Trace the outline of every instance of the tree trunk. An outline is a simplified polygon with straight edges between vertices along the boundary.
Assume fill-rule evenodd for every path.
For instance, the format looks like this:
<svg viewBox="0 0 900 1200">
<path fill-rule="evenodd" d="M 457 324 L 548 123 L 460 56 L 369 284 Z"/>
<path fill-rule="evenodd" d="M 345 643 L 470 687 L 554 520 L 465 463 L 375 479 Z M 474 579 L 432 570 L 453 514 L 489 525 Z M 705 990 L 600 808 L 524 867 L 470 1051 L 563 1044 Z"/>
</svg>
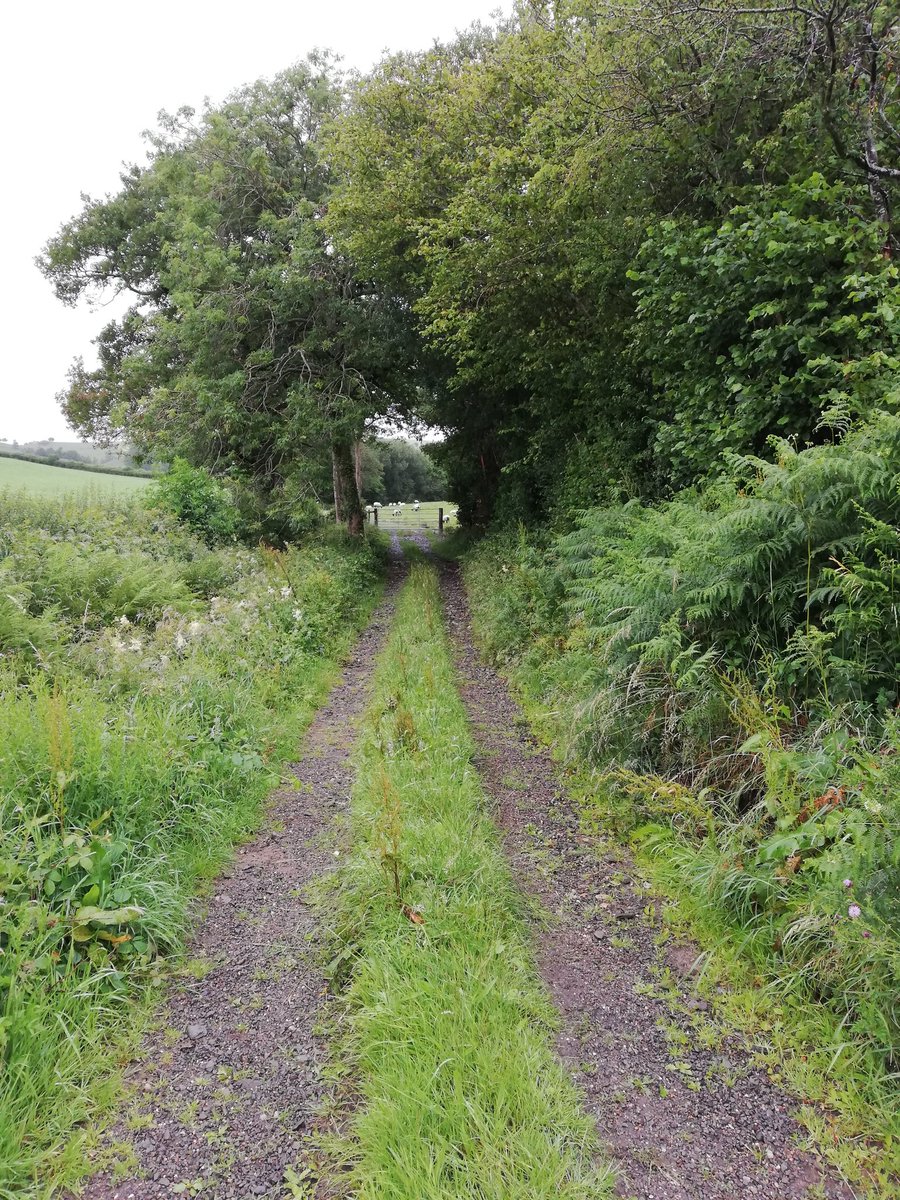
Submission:
<svg viewBox="0 0 900 1200">
<path fill-rule="evenodd" d="M 332 471 L 333 477 L 334 511 L 336 524 L 341 525 L 343 518 L 343 501 L 341 487 L 341 482 L 336 452 L 333 447 L 332 452 Z"/>
<path fill-rule="evenodd" d="M 347 529 L 351 536 L 358 537 L 362 535 L 364 522 L 362 508 L 356 475 L 356 459 L 353 442 L 341 440 L 332 443 L 332 459 L 336 506 L 336 518 L 339 523 L 346 523 Z"/>
<path fill-rule="evenodd" d="M 358 495 L 361 501 L 363 493 L 362 458 L 362 441 L 356 441 L 353 448 L 354 458 L 354 473 L 357 491 Z"/>
</svg>

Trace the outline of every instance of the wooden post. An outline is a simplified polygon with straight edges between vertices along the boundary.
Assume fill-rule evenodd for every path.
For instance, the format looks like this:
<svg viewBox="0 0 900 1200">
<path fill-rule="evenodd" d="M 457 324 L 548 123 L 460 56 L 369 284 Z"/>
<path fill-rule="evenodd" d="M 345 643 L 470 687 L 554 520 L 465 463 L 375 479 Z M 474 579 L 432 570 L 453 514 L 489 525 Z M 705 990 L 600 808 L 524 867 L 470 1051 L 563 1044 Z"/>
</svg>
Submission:
<svg viewBox="0 0 900 1200">
<path fill-rule="evenodd" d="M 438 514 L 439 533 L 443 534 L 444 518 L 444 512 L 443 507 L 439 507 Z"/>
<path fill-rule="evenodd" d="M 374 523 L 377 527 L 378 524 L 378 516 L 379 512 L 378 508 L 373 508 Z"/>
</svg>

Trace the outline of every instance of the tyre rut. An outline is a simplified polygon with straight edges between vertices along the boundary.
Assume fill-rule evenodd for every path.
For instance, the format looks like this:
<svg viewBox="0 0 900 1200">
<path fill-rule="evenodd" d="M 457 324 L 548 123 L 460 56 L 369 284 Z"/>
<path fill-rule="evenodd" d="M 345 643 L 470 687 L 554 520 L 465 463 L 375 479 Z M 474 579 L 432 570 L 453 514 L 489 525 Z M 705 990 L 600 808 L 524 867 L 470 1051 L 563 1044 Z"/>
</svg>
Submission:
<svg viewBox="0 0 900 1200">
<path fill-rule="evenodd" d="M 164 1200 L 197 1194 L 216 1200 L 284 1196 L 285 1170 L 301 1158 L 306 1133 L 312 1128 L 328 1090 L 320 1072 L 326 1054 L 318 1031 L 326 1001 L 316 917 L 307 899 L 307 889 L 334 867 L 341 842 L 336 824 L 347 812 L 352 781 L 350 758 L 357 723 L 367 703 L 372 662 L 386 640 L 405 566 L 395 553 L 386 593 L 349 657 L 334 688 L 306 731 L 299 760 L 285 772 L 292 781 L 272 794 L 264 827 L 255 840 L 239 849 L 231 866 L 217 879 L 189 949 L 195 959 L 209 964 L 208 973 L 172 988 L 154 1033 L 147 1039 L 140 1061 L 128 1072 L 133 1094 L 109 1139 L 125 1149 L 118 1170 L 108 1167 L 88 1181 L 83 1194 L 89 1200 Z"/>
<path fill-rule="evenodd" d="M 716 1031 L 707 1014 L 708 1004 L 695 996 L 690 977 L 699 953 L 693 946 L 660 942 L 659 901 L 634 876 L 633 865 L 621 847 L 601 858 L 582 830 L 550 755 L 527 735 L 523 718 L 500 674 L 482 661 L 473 643 L 468 603 L 458 566 L 441 563 L 441 588 L 459 681 L 479 754 L 476 764 L 500 827 L 516 878 L 547 916 L 547 927 L 536 933 L 538 966 L 564 1021 L 556 1049 L 574 1075 L 619 1173 L 619 1195 L 649 1200 L 794 1200 L 811 1195 L 850 1200 L 855 1194 L 814 1156 L 797 1147 L 804 1132 L 791 1115 L 795 1105 L 752 1060 L 752 1052 L 739 1037 Z"/>
</svg>

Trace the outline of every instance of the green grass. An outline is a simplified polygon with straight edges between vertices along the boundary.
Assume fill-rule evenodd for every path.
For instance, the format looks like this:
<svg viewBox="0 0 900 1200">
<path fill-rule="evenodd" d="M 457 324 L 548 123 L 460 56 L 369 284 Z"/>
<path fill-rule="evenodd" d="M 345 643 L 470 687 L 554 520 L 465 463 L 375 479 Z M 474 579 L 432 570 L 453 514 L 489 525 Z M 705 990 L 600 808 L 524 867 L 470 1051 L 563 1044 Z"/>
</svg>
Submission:
<svg viewBox="0 0 900 1200">
<path fill-rule="evenodd" d="M 35 463 L 0 455 L 0 492 L 22 490 L 41 497 L 60 497 L 72 495 L 85 495 L 110 496 L 118 499 L 138 496 L 152 481 L 132 476 L 116 475 L 108 472 L 79 470 Z"/>
<path fill-rule="evenodd" d="M 434 531 L 438 529 L 438 517 L 440 507 L 444 510 L 445 518 L 457 509 L 456 503 L 448 501 L 421 502 L 419 513 L 414 513 L 411 503 L 404 503 L 401 517 L 392 516 L 393 505 L 384 505 L 379 512 L 378 528 L 387 531 L 412 531 L 424 529 Z M 450 529 L 458 524 L 454 517 L 446 524 Z"/>
<path fill-rule="evenodd" d="M 536 972 L 522 898 L 515 889 L 472 762 L 474 750 L 449 658 L 434 571 L 416 564 L 400 600 L 395 628 L 376 673 L 375 692 L 357 758 L 358 774 L 354 792 L 354 850 L 338 881 L 336 979 L 348 974 L 342 1030 L 343 1056 L 357 1095 L 343 1152 L 350 1169 L 350 1188 L 360 1200 L 557 1200 L 582 1200 L 610 1195 L 611 1173 L 599 1162 L 593 1132 L 573 1085 L 551 1049 L 557 1017 Z"/>
<path fill-rule="evenodd" d="M 19 493 L 0 514 L 0 829 L 0 895 L 4 896 L 0 967 L 0 1198 L 38 1198 L 74 1184 L 87 1167 L 86 1147 L 116 1093 L 114 1066 L 141 1028 L 167 960 L 177 964 L 187 926 L 189 900 L 259 822 L 263 801 L 333 677 L 335 666 L 378 596 L 378 551 L 332 534 L 283 555 L 235 546 L 212 551 L 176 523 L 131 504 L 26 499 Z"/>
<path fill-rule="evenodd" d="M 586 577 L 619 594 L 601 610 L 623 622 L 634 613 L 637 577 L 650 607 L 652 555 L 641 545 L 624 568 L 600 559 L 600 536 L 573 555 L 570 539 L 523 532 L 490 538 L 465 550 L 467 586 L 479 643 L 510 676 L 534 731 L 566 766 L 568 787 L 580 804 L 585 825 L 601 853 L 608 839 L 630 842 L 642 866 L 670 898 L 685 929 L 709 952 L 707 974 L 730 989 L 714 998 L 734 1025 L 769 1047 L 768 1066 L 803 1104 L 802 1116 L 819 1146 L 863 1195 L 883 1200 L 900 1198 L 900 1107 L 897 1102 L 898 984 L 896 798 L 900 793 L 900 728 L 893 719 L 878 730 L 847 726 L 847 713 L 835 709 L 825 722 L 792 725 L 774 687 L 758 695 L 741 674 L 730 678 L 718 658 L 710 666 L 693 646 L 669 662 L 661 636 L 639 647 L 648 659 L 611 680 L 610 663 L 628 649 L 626 634 L 595 627 L 583 595 Z M 704 721 L 712 710 L 721 717 L 718 758 Z M 675 570 L 659 584 L 663 610 L 670 598 Z M 627 543 L 627 516 L 616 525 L 610 515 L 610 527 Z M 842 786 L 835 804 L 830 784 Z"/>
</svg>

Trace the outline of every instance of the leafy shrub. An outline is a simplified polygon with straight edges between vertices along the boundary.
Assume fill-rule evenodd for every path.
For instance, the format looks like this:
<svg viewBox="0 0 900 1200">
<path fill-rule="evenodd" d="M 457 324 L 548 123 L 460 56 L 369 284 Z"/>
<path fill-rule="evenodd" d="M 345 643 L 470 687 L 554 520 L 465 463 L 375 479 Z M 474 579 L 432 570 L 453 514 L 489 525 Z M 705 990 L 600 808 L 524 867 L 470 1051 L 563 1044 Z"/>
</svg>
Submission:
<svg viewBox="0 0 900 1200">
<path fill-rule="evenodd" d="M 769 435 L 789 435 L 801 444 L 822 439 L 821 417 L 843 422 L 872 414 L 895 384 L 900 361 L 900 271 L 883 253 L 883 232 L 856 204 L 851 190 L 816 175 L 737 207 L 717 226 L 689 220 L 669 220 L 649 232 L 631 274 L 638 295 L 637 316 L 632 336 L 634 354 L 647 370 L 657 390 L 662 416 L 656 432 L 656 453 L 668 483 L 686 483 L 719 469 L 724 450 L 763 452 Z"/>
<path fill-rule="evenodd" d="M 168 471 L 153 487 L 149 503 L 171 514 L 184 522 L 210 545 L 220 544 L 234 539 L 239 531 L 238 512 L 231 494 L 226 486 L 212 477 L 204 467 L 193 467 L 184 460 L 176 458 Z"/>
<path fill-rule="evenodd" d="M 900 1061 L 900 1026 L 895 1001 L 900 972 L 900 872 L 898 784 L 900 627 L 896 619 L 900 509 L 900 416 L 883 410 L 836 443 L 799 451 L 779 440 L 773 462 L 750 456 L 731 456 L 726 477 L 653 508 L 634 503 L 584 512 L 575 529 L 563 536 L 495 534 L 470 553 L 466 571 L 482 640 L 497 659 L 511 666 L 529 701 L 584 779 L 585 814 L 609 830 L 636 837 L 668 863 L 673 889 L 690 894 L 721 931 L 731 930 L 771 987 L 826 1014 L 830 1037 L 847 1040 L 846 1054 L 882 1114 L 891 1112 L 890 1092 Z"/>
</svg>

